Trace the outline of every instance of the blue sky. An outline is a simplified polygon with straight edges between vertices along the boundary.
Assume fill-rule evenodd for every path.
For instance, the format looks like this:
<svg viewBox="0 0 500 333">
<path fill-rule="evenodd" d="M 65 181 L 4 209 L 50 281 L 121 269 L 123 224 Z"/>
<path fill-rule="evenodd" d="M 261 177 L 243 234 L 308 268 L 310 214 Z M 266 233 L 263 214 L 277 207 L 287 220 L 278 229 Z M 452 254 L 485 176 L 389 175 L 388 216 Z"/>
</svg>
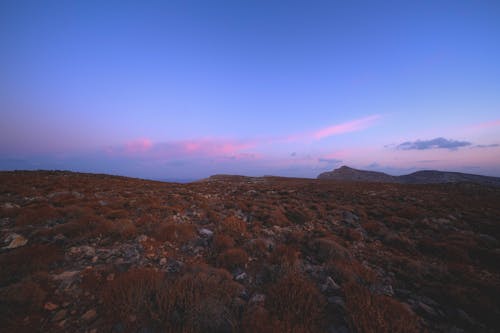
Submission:
<svg viewBox="0 0 500 333">
<path fill-rule="evenodd" d="M 273 174 L 310 177 L 343 164 L 398 174 L 421 169 L 442 169 L 500 176 L 500 4 L 495 1 L 106 1 L 4 1 L 0 2 L 0 113 L 0 169 L 62 169 L 119 174 L 149 178 L 192 179 L 215 173 L 233 173 L 253 175 Z"/>
</svg>

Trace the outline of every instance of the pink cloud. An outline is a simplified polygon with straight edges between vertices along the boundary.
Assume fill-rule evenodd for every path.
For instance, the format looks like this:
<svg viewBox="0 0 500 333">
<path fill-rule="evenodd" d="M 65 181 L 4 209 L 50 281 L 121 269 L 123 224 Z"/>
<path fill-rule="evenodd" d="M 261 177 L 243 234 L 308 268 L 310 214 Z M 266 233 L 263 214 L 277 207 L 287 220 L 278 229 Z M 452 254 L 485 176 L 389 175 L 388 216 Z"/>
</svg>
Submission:
<svg viewBox="0 0 500 333">
<path fill-rule="evenodd" d="M 144 152 L 150 150 L 153 146 L 153 144 L 151 140 L 144 138 L 136 140 L 125 143 L 124 147 L 124 151 L 129 154 L 132 154 Z"/>
<path fill-rule="evenodd" d="M 359 119 L 348 122 L 324 128 L 312 133 L 312 137 L 317 140 L 319 140 L 330 136 L 362 130 L 371 126 L 376 120 L 381 117 L 378 115 L 374 115 Z"/>
<path fill-rule="evenodd" d="M 217 139 L 205 138 L 203 139 L 198 139 L 178 141 L 158 142 L 155 143 L 148 139 L 142 139 L 131 141 L 117 147 L 110 147 L 105 150 L 107 154 L 117 156 L 124 156 L 144 159 L 165 160 L 176 158 L 236 158 L 243 159 L 249 157 L 256 158 L 257 154 L 247 151 L 256 145 L 249 141 L 240 141 L 225 139 Z"/>
<path fill-rule="evenodd" d="M 496 127 L 500 126 L 500 119 L 496 120 L 494 120 L 486 122 L 485 122 L 471 126 L 472 129 L 484 129 L 489 128 Z"/>
</svg>

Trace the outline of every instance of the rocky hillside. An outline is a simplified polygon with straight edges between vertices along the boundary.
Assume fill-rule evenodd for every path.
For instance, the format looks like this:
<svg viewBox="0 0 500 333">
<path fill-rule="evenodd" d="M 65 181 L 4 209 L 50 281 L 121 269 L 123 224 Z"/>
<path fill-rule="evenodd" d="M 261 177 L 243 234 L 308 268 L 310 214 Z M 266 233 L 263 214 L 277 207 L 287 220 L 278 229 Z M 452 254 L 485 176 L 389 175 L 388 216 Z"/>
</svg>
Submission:
<svg viewBox="0 0 500 333">
<path fill-rule="evenodd" d="M 61 172 L 0 172 L 0 326 L 4 332 L 375 332 L 500 332 L 500 189 L 471 183 L 423 185 L 361 183 L 269 177 L 258 178 L 217 176 L 205 181 L 187 184 L 166 183 L 112 176 Z"/>
<path fill-rule="evenodd" d="M 375 182 L 392 183 L 397 182 L 397 177 L 393 176 L 380 172 L 361 170 L 355 169 L 347 166 L 343 166 L 339 168 L 329 172 L 325 172 L 320 174 L 317 178 L 320 179 L 325 179 L 341 181 L 352 181 L 371 182 Z"/>
<path fill-rule="evenodd" d="M 355 169 L 345 166 L 344 166 L 329 172 L 322 173 L 316 178 L 321 179 L 327 179 L 341 181 L 352 181 L 375 182 L 391 183 L 412 184 L 426 184 L 449 183 L 467 182 L 495 186 L 500 186 L 500 178 L 454 172 L 449 172 L 430 170 L 419 171 L 407 175 L 397 176 L 393 176 L 380 172 L 368 171 Z"/>
</svg>

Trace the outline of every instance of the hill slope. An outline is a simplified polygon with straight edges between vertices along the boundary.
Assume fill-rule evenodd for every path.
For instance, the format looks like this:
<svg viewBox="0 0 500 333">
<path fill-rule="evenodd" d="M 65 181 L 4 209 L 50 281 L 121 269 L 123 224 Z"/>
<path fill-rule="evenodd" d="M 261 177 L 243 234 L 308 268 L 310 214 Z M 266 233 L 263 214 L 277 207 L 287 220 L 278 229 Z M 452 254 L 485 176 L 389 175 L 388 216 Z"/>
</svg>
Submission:
<svg viewBox="0 0 500 333">
<path fill-rule="evenodd" d="M 331 182 L 321 180 L 275 177 L 248 177 L 218 176 L 206 181 L 187 184 L 167 183 L 121 177 L 64 172 L 0 172 L 0 327 L 7 332 L 251 332 L 500 332 L 500 188 L 471 184 L 437 184 L 417 186 L 393 183 Z"/>
<path fill-rule="evenodd" d="M 325 172 L 318 175 L 317 179 L 326 179 L 342 181 L 380 182 L 385 183 L 416 184 L 458 183 L 461 182 L 468 182 L 486 185 L 500 186 L 500 178 L 455 172 L 450 172 L 431 170 L 418 171 L 407 175 L 397 176 L 392 176 L 382 172 L 378 172 L 354 169 L 346 166 L 344 166 L 329 172 Z"/>
</svg>

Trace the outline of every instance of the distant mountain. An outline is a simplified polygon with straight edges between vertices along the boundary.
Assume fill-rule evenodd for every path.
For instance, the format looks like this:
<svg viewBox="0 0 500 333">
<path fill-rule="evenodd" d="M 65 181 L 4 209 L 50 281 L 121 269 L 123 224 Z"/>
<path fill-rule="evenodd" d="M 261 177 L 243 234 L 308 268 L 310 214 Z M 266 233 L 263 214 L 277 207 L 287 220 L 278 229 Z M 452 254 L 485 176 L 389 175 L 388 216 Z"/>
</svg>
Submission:
<svg viewBox="0 0 500 333">
<path fill-rule="evenodd" d="M 468 182 L 477 183 L 485 185 L 489 185 L 500 186 L 500 178 L 455 172 L 450 172 L 431 170 L 418 171 L 407 175 L 397 176 L 392 176 L 382 172 L 378 172 L 354 169 L 346 166 L 344 166 L 329 172 L 325 172 L 318 175 L 317 179 L 325 179 L 343 181 L 377 182 L 390 183 L 415 184 L 457 183 L 460 182 Z"/>
</svg>

